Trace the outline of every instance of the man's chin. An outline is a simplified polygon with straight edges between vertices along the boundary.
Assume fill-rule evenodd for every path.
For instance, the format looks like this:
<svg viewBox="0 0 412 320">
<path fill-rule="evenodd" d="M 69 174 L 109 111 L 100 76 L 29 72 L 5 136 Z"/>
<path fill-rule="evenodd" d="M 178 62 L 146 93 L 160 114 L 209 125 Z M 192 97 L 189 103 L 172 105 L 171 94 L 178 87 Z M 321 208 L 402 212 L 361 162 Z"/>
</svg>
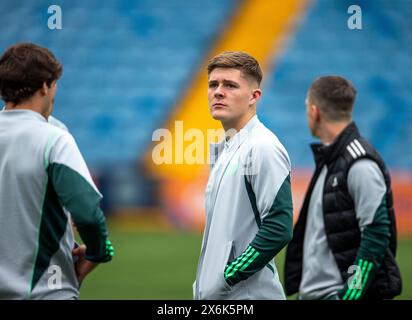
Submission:
<svg viewBox="0 0 412 320">
<path fill-rule="evenodd" d="M 226 121 L 228 117 L 224 112 L 216 111 L 212 111 L 211 115 L 214 120 L 222 121 Z"/>
</svg>

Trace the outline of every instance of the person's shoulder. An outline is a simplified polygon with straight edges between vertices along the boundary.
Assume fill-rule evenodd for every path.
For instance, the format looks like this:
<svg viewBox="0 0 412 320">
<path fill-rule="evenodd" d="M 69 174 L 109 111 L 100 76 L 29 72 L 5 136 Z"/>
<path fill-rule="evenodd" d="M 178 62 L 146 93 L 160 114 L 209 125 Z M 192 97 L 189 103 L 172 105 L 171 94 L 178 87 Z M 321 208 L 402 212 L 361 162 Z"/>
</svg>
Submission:
<svg viewBox="0 0 412 320">
<path fill-rule="evenodd" d="M 48 118 L 48 123 L 65 131 L 68 131 L 68 129 L 66 125 L 60 120 L 50 115 Z"/>
<path fill-rule="evenodd" d="M 373 160 L 366 158 L 356 160 L 350 168 L 348 172 L 347 181 L 348 189 L 351 195 L 355 197 L 357 192 L 359 194 L 364 192 L 369 195 L 376 193 L 380 194 L 386 190 L 386 185 L 385 178 L 382 172 L 377 163 Z"/>
<path fill-rule="evenodd" d="M 376 174 L 380 175 L 382 174 L 377 162 L 369 158 L 363 158 L 354 162 L 352 166 L 350 168 L 348 174 L 349 176 L 360 177 L 361 177 L 367 174 Z"/>
<path fill-rule="evenodd" d="M 248 139 L 250 143 L 250 151 L 256 156 L 263 159 L 273 159 L 275 158 L 284 163 L 289 167 L 291 166 L 290 159 L 288 153 L 286 149 L 275 134 L 260 122 L 254 127 Z"/>
<path fill-rule="evenodd" d="M 51 123 L 47 121 L 43 121 L 39 122 L 37 121 L 31 123 L 32 128 L 39 134 L 45 135 L 49 137 L 53 137 L 60 136 L 66 132 L 66 131 L 59 127 L 51 124 Z"/>
<path fill-rule="evenodd" d="M 260 121 L 255 127 L 251 134 L 251 144 L 254 148 L 259 149 L 267 150 L 268 149 L 276 149 L 281 151 L 287 154 L 287 152 L 284 146 L 279 139 L 276 134 L 269 129 L 263 124 Z"/>
<path fill-rule="evenodd" d="M 48 121 L 42 123 L 42 127 L 48 137 L 48 143 L 55 147 L 58 146 L 66 146 L 70 145 L 72 146 L 76 145 L 75 139 L 69 131 L 68 131 L 66 126 L 61 122 L 55 118 L 51 122 L 49 117 Z"/>
</svg>

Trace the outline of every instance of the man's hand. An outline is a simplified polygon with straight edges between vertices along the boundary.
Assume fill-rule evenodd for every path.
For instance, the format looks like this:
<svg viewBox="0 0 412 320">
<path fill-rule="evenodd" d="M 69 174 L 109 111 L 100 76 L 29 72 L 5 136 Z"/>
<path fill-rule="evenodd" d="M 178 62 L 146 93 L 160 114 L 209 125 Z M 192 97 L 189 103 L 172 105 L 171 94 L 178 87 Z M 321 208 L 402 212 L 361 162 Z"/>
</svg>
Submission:
<svg viewBox="0 0 412 320">
<path fill-rule="evenodd" d="M 74 259 L 75 263 L 74 264 L 75 270 L 79 284 L 80 286 L 84 279 L 98 264 L 85 259 L 86 251 L 86 247 L 85 245 L 81 245 L 79 246 L 74 248 L 72 251 L 73 256 L 77 258 Z"/>
</svg>

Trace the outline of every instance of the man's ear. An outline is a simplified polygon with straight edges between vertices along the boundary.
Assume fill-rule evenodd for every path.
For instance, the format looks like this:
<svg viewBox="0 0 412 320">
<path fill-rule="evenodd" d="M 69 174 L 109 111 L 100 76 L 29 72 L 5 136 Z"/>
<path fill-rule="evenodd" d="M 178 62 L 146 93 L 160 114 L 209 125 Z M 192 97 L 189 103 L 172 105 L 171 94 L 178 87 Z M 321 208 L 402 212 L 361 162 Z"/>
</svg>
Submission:
<svg viewBox="0 0 412 320">
<path fill-rule="evenodd" d="M 43 96 L 47 95 L 50 88 L 47 85 L 45 81 L 40 89 L 40 94 Z"/>
<path fill-rule="evenodd" d="M 312 110 L 312 112 L 314 120 L 319 121 L 320 117 L 320 110 L 318 106 L 314 104 L 313 103 L 310 107 Z"/>
<path fill-rule="evenodd" d="M 262 91 L 259 89 L 254 89 L 252 92 L 252 96 L 249 102 L 249 106 L 250 105 L 256 104 L 259 100 L 262 94 Z"/>
</svg>

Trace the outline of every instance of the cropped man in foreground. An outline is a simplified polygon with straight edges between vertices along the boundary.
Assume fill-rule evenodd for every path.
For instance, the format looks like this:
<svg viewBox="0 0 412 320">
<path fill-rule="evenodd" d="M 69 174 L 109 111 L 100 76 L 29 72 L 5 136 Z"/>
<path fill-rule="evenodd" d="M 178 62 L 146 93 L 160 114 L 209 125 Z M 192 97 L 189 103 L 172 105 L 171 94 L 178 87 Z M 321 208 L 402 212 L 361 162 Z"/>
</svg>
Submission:
<svg viewBox="0 0 412 320">
<path fill-rule="evenodd" d="M 46 49 L 30 43 L 21 43 L 8 48 L 0 59 L 0 95 L 7 105 L 0 114 L 0 299 L 77 299 L 79 292 L 79 286 L 88 273 L 94 269 L 98 263 L 110 261 L 113 255 L 113 248 L 110 243 L 104 215 L 99 206 L 102 197 L 93 182 L 83 158 L 73 138 L 69 132 L 47 122 L 52 110 L 58 80 L 62 73 L 62 66 L 52 53 Z M 85 245 L 76 246 L 74 240 L 70 221 L 73 221 Z"/>
</svg>

